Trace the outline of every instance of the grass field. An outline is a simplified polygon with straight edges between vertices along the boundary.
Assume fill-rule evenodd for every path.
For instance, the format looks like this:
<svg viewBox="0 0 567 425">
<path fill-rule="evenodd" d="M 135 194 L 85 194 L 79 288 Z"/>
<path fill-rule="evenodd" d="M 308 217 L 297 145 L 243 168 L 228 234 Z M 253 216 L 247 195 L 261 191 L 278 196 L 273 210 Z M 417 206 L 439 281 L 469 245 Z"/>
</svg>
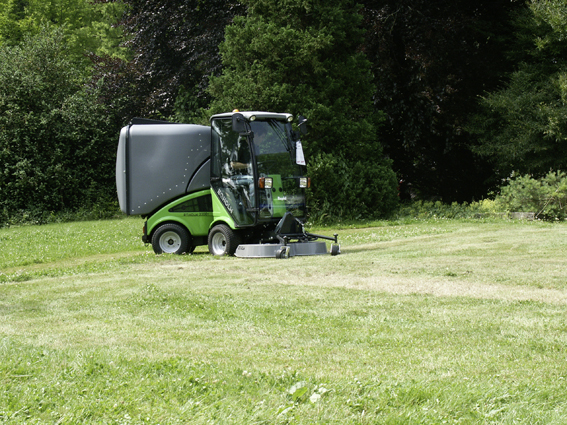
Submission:
<svg viewBox="0 0 567 425">
<path fill-rule="evenodd" d="M 542 222 L 441 220 L 372 223 L 371 227 L 315 229 L 317 234 L 339 233 L 342 255 L 282 259 L 213 258 L 202 247 L 190 256 L 156 256 L 140 240 L 142 220 L 136 219 L 0 229 L 0 424 L 206 424 L 567 424 L 567 224 Z"/>
</svg>

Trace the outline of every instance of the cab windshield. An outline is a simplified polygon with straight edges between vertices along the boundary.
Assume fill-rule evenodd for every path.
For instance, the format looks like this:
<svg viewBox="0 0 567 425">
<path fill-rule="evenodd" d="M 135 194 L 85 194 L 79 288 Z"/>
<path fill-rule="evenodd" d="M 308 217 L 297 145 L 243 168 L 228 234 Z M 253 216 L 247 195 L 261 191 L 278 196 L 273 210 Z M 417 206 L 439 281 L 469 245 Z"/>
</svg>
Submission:
<svg viewBox="0 0 567 425">
<path fill-rule="evenodd" d="M 288 211 L 298 218 L 306 215 L 305 189 L 300 186 L 300 179 L 304 174 L 304 166 L 296 164 L 296 143 L 291 140 L 291 124 L 275 120 L 259 120 L 249 123 L 250 133 L 243 135 L 233 132 L 231 119 L 217 119 L 212 121 L 213 131 L 213 146 L 211 168 L 211 182 L 213 188 L 238 226 L 252 225 L 259 221 L 268 221 L 281 218 Z"/>
<path fill-rule="evenodd" d="M 286 212 L 290 212 L 297 217 L 303 217 L 305 213 L 305 196 L 304 189 L 300 187 L 300 178 L 304 173 L 303 167 L 296 163 L 296 145 L 290 139 L 291 124 L 274 120 L 255 121 L 250 124 L 253 135 L 252 139 L 257 167 L 258 177 L 271 178 L 272 184 L 272 189 L 259 189 L 259 210 L 260 218 L 282 217 Z"/>
</svg>

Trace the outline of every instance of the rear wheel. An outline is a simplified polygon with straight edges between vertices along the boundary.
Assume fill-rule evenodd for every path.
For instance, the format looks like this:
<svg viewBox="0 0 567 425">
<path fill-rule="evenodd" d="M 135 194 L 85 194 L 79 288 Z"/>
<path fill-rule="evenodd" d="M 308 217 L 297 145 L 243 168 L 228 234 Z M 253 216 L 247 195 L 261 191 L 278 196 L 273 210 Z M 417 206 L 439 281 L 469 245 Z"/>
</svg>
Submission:
<svg viewBox="0 0 567 425">
<path fill-rule="evenodd" d="M 195 249 L 191 244 L 191 240 L 189 232 L 182 226 L 172 223 L 161 225 L 154 233 L 152 239 L 152 246 L 155 253 L 160 254 L 164 253 L 171 254 L 177 254 L 190 253 Z"/>
<path fill-rule="evenodd" d="M 235 253 L 236 249 L 240 243 L 240 238 L 238 234 L 228 226 L 223 224 L 219 224 L 210 231 L 208 239 L 208 246 L 210 253 L 217 256 L 232 255 Z"/>
</svg>

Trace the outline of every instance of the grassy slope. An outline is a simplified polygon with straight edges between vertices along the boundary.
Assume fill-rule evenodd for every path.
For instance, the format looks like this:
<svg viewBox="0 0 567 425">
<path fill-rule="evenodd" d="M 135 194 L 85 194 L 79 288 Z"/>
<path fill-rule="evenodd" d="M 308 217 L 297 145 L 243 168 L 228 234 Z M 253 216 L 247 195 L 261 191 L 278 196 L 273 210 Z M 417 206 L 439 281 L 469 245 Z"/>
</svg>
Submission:
<svg viewBox="0 0 567 425">
<path fill-rule="evenodd" d="M 343 256 L 250 260 L 211 257 L 202 249 L 190 257 L 155 256 L 139 242 L 141 220 L 130 220 L 0 229 L 0 423 L 359 423 L 567 423 L 566 303 L 567 226 L 563 224 L 455 221 L 383 223 L 368 229 L 340 229 Z"/>
</svg>

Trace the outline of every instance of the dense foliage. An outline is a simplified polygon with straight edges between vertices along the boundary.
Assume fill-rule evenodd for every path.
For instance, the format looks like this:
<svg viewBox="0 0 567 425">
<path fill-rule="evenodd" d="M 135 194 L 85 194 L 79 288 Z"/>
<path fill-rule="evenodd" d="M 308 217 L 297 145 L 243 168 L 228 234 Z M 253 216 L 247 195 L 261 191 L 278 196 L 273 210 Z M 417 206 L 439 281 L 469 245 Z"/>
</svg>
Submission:
<svg viewBox="0 0 567 425">
<path fill-rule="evenodd" d="M 218 46 L 224 40 L 224 27 L 231 22 L 233 17 L 244 12 L 244 8 L 236 1 L 216 0 L 123 0 L 129 6 L 123 22 L 127 37 L 126 45 L 133 54 L 133 60 L 128 64 L 111 63 L 108 71 L 112 76 L 115 87 L 111 87 L 111 92 L 116 98 L 125 96 L 132 102 L 123 106 L 121 114 L 127 116 L 139 115 L 150 118 L 170 118 L 184 122 L 193 122 L 200 108 L 207 107 L 211 99 L 206 91 L 209 75 L 219 75 L 221 68 L 221 62 Z"/>
<path fill-rule="evenodd" d="M 71 56 L 76 60 L 84 60 L 86 64 L 85 52 L 94 52 L 100 55 L 116 56 L 126 58 L 128 52 L 120 45 L 123 33 L 121 26 L 114 25 L 124 11 L 124 3 L 100 0 L 0 0 L 0 44 L 15 45 L 23 41 L 25 37 L 39 34 L 45 26 L 55 27 L 60 30 L 68 47 L 67 54 Z"/>
<path fill-rule="evenodd" d="M 224 69 L 223 75 L 211 80 L 210 91 L 215 99 L 212 105 L 212 112 L 241 109 L 286 111 L 307 116 L 312 127 L 305 140 L 309 169 L 314 185 L 312 200 L 313 213 L 317 215 L 354 216 L 370 217 L 389 213 L 396 205 L 396 179 L 389 161 L 385 159 L 377 134 L 378 119 L 373 109 L 372 98 L 374 91 L 371 79 L 370 63 L 359 48 L 363 41 L 362 17 L 354 1 L 344 0 L 331 3 L 318 2 L 288 1 L 284 5 L 265 0 L 247 0 L 248 15 L 235 19 L 235 23 L 227 28 L 225 41 L 221 47 Z"/>
<path fill-rule="evenodd" d="M 113 163 L 118 129 L 136 115 L 188 122 L 205 122 L 210 113 L 242 108 L 286 111 L 307 116 L 312 130 L 304 140 L 313 185 L 310 203 L 316 216 L 366 217 L 387 214 L 395 208 L 397 179 L 401 198 L 450 202 L 479 200 L 495 191 L 513 171 L 542 179 L 551 170 L 566 170 L 567 29 L 565 0 L 437 0 L 338 0 L 333 2 L 294 0 L 279 2 L 267 0 L 0 0 L 0 196 L 0 210 L 5 218 L 17 211 L 56 211 L 79 208 L 115 195 Z"/>
<path fill-rule="evenodd" d="M 69 56 L 61 33 L 44 31 L 33 37 L 27 37 L 16 47 L 0 46 L 0 162 L 2 166 L 0 172 L 0 218 L 5 219 L 21 210 L 37 215 L 90 205 L 113 195 L 113 166 L 115 154 L 115 128 L 99 102 L 96 88 L 87 89 L 82 67 L 69 60 Z"/>
<path fill-rule="evenodd" d="M 567 13 L 567 5 L 564 1 L 550 0 L 534 0 L 523 14 L 519 15 L 515 21 L 518 34 L 517 42 L 511 47 L 510 53 L 517 62 L 516 69 L 510 74 L 504 87 L 485 96 L 482 103 L 484 110 L 473 122 L 472 126 L 481 136 L 482 143 L 476 150 L 481 154 L 493 160 L 496 172 L 499 176 L 506 177 L 514 170 L 520 173 L 531 173 L 542 176 L 552 169 L 565 169 L 567 165 L 567 105 L 567 50 L 565 17 Z"/>
<path fill-rule="evenodd" d="M 550 172 L 540 178 L 535 178 L 529 175 L 514 175 L 507 180 L 507 184 L 502 188 L 495 201 L 498 208 L 508 211 L 519 212 L 530 212 L 534 213 L 535 218 L 548 219 L 565 219 L 567 216 L 567 174 L 563 172 Z"/>
<path fill-rule="evenodd" d="M 490 186 L 492 170 L 488 163 L 470 150 L 476 139 L 464 128 L 469 116 L 476 111 L 478 96 L 497 87 L 503 72 L 511 68 L 511 63 L 503 53 L 509 47 L 512 31 L 509 21 L 511 13 L 524 6 L 521 2 L 506 0 L 368 0 L 364 2 L 366 35 L 365 51 L 372 62 L 377 89 L 375 99 L 377 110 L 385 112 L 388 119 L 379 135 L 386 151 L 394 161 L 395 169 L 402 183 L 402 197 L 417 196 L 423 199 L 440 199 L 446 202 L 480 199 Z"/>
</svg>

